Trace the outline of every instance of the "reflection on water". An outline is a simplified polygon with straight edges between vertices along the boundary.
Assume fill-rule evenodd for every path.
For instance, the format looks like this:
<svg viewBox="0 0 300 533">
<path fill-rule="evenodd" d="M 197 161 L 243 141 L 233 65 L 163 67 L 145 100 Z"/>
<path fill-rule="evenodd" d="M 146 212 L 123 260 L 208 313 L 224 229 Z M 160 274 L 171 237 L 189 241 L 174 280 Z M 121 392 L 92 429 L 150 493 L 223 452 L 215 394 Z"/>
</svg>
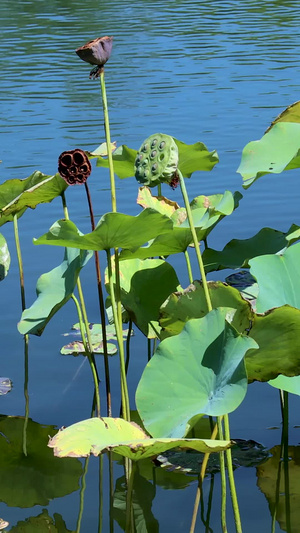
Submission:
<svg viewBox="0 0 300 533">
<path fill-rule="evenodd" d="M 187 143 L 203 141 L 210 150 L 218 149 L 220 162 L 212 172 L 194 176 L 187 184 L 191 195 L 223 193 L 225 189 L 241 189 L 241 177 L 235 173 L 243 146 L 250 140 L 260 137 L 276 115 L 294 101 L 298 100 L 300 7 L 297 1 L 269 0 L 262 3 L 253 0 L 229 1 L 156 0 L 123 2 L 87 0 L 49 0 L 45 2 L 26 0 L 1 0 L 1 86 L 1 163 L 2 179 L 26 177 L 37 169 L 50 174 L 56 173 L 58 156 L 62 151 L 79 147 L 93 150 L 104 138 L 99 83 L 88 80 L 90 67 L 78 60 L 74 49 L 91 39 L 105 34 L 114 36 L 113 54 L 105 69 L 113 140 L 137 148 L 148 135 L 162 130 Z M 68 425 L 90 415 L 90 370 L 74 367 L 76 363 L 58 358 L 62 331 L 68 331 L 74 317 L 71 310 L 67 316 L 60 315 L 40 339 L 30 340 L 30 374 L 31 416 L 40 423 Z M 297 218 L 299 200 L 290 191 L 297 183 L 294 171 L 287 174 L 289 180 L 266 176 L 245 193 L 240 208 L 220 226 L 210 245 L 221 249 L 230 238 L 248 238 L 265 225 L 285 231 Z M 14 385 L 11 393 L 1 398 L 2 412 L 23 414 L 22 371 L 19 367 L 22 339 L 16 336 L 16 324 L 20 316 L 16 260 L 14 256 L 10 273 L 1 286 L 5 310 L 2 323 L 4 332 L 1 374 L 12 378 Z M 61 262 L 61 253 L 31 246 L 32 237 L 42 235 L 63 212 L 58 200 L 48 208 L 24 215 L 20 223 L 24 248 L 25 278 L 29 304 L 34 300 L 34 292 L 37 276 Z M 156 504 L 154 523 L 159 519 L 162 530 L 186 531 L 188 521 L 182 518 L 182 508 L 195 497 L 195 486 L 189 484 L 174 505 L 172 485 L 167 483 L 157 491 L 164 504 L 163 510 Z M 107 172 L 96 168 L 89 180 L 93 192 L 98 217 L 107 211 L 110 200 Z M 118 180 L 118 209 L 127 213 L 136 213 L 137 183 L 133 180 Z M 71 216 L 83 231 L 90 231 L 82 191 L 79 187 L 67 193 Z M 93 505 L 98 505 L 98 478 L 90 470 L 84 522 L 89 531 L 95 531 L 97 521 Z M 72 515 L 73 505 L 56 499 L 50 510 L 68 517 L 67 527 L 75 528 L 76 518 Z M 0 513 L 12 526 L 25 517 L 40 516 L 40 511 L 24 514 L 1 504 Z M 240 418 L 234 434 L 264 442 L 266 435 L 248 433 L 245 416 Z M 270 520 L 267 511 L 259 499 L 258 528 L 263 531 Z M 212 513 L 211 526 L 218 532 L 220 518 Z M 10 238 L 12 229 L 7 225 L 0 229 Z M 179 202 L 179 191 L 173 191 L 172 199 Z M 99 318 L 94 304 L 95 321 Z"/>
</svg>

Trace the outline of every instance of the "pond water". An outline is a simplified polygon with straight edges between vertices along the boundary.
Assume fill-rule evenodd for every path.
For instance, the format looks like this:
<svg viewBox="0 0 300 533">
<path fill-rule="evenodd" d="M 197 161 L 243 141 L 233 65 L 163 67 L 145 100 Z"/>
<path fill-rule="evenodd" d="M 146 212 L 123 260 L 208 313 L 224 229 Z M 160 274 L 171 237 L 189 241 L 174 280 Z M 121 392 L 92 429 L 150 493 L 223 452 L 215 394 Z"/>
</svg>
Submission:
<svg viewBox="0 0 300 533">
<path fill-rule="evenodd" d="M 88 79 L 89 66 L 78 60 L 74 50 L 90 39 L 103 35 L 114 35 L 113 54 L 105 70 L 113 141 L 137 149 L 148 135 L 161 130 L 189 144 L 199 141 L 218 151 L 220 162 L 210 173 L 195 173 L 187 184 L 190 197 L 239 190 L 244 196 L 239 209 L 219 225 L 209 241 L 210 246 L 220 250 L 231 238 L 249 238 L 265 225 L 285 232 L 298 218 L 299 208 L 297 171 L 290 171 L 282 176 L 267 175 L 245 192 L 242 188 L 242 178 L 236 172 L 243 148 L 248 141 L 260 138 L 273 119 L 288 106 L 299 99 L 299 39 L 300 7 L 297 1 L 282 0 L 252 1 L 140 1 L 123 2 L 86 0 L 1 1 L 1 26 L 1 180 L 27 177 L 36 169 L 51 175 L 57 171 L 57 158 L 62 151 L 77 148 L 94 150 L 104 139 L 99 83 Z M 74 306 L 70 303 L 52 319 L 41 338 L 29 338 L 29 393 L 30 417 L 29 438 L 37 441 L 50 432 L 49 425 L 66 426 L 90 416 L 93 396 L 90 368 L 82 358 L 62 357 L 59 352 L 73 323 L 77 321 Z M 7 442 L 7 459 L 0 459 L 0 516 L 11 523 L 7 530 L 22 531 L 20 521 L 48 513 L 56 519 L 56 531 L 75 531 L 80 507 L 79 478 L 81 472 L 78 460 L 67 460 L 65 477 L 55 474 L 57 466 L 41 455 L 39 468 L 33 464 L 27 485 L 17 459 L 22 452 L 18 446 L 12 450 Z M 24 341 L 16 328 L 21 312 L 17 265 L 12 224 L 0 228 L 10 247 L 12 262 L 8 277 L 1 284 L 2 306 L 2 341 L 0 375 L 13 379 L 13 391 L 0 398 L 2 415 L 24 416 Z M 197 483 L 196 476 L 156 471 L 156 482 L 149 463 L 140 468 L 137 490 L 146 497 L 148 528 L 137 531 L 185 532 L 189 530 Z M 230 416 L 232 437 L 260 442 L 269 449 L 281 443 L 281 420 L 278 391 L 266 385 L 253 384 L 249 388 L 245 402 Z M 24 264 L 27 306 L 34 302 L 37 277 L 62 262 L 62 249 L 53 247 L 33 247 L 32 238 L 44 234 L 54 221 L 63 216 L 60 202 L 56 200 L 25 214 L 19 222 Z M 101 518 L 103 532 L 113 530 L 109 520 L 109 465 L 105 458 L 90 460 L 87 473 L 81 532 L 96 532 Z M 258 479 L 256 468 L 239 467 L 235 473 L 244 532 L 271 531 L 270 502 Z M 110 209 L 109 173 L 95 167 L 89 180 L 97 218 Z M 84 233 L 90 231 L 85 199 L 81 187 L 67 190 L 67 199 L 71 218 Z M 147 359 L 146 340 L 136 331 L 130 375 L 131 400 Z M 117 181 L 118 211 L 130 214 L 138 214 L 136 180 Z M 299 406 L 296 396 L 290 399 L 290 445 L 297 475 L 299 462 Z M 84 270 L 83 283 L 90 321 L 99 322 L 98 305 L 94 295 L 93 264 Z M 220 531 L 220 479 L 216 473 L 209 530 L 198 518 L 197 531 Z M 118 413 L 120 400 L 118 379 L 113 379 L 112 389 L 114 414 Z M 122 464 L 114 464 L 114 481 L 120 490 L 123 472 Z M 284 518 L 280 515 L 272 531 L 286 530 Z M 203 487 L 205 507 L 212 481 L 208 477 Z M 51 531 L 29 521 L 26 531 Z M 110 359 L 112 376 L 118 376 L 118 359 Z M 189 285 L 183 268 L 179 278 L 182 286 Z M 177 191 L 164 193 L 180 203 L 180 195 Z M 209 278 L 223 280 L 229 271 L 223 271 Z M 228 529 L 234 531 L 233 518 L 228 512 Z M 180 269 L 181 259 L 174 257 L 170 262 Z M 99 373 L 103 376 L 103 361 L 99 355 Z M 115 533 L 122 530 L 115 519 L 113 526 Z M 297 505 L 299 509 L 299 484 Z"/>
</svg>

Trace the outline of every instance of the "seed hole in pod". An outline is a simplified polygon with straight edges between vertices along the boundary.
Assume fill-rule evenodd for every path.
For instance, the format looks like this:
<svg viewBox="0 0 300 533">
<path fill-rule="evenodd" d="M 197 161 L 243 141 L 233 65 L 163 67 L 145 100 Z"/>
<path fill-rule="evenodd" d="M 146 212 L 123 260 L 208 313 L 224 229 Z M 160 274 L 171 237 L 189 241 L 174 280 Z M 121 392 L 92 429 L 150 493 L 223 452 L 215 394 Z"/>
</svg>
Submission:
<svg viewBox="0 0 300 533">
<path fill-rule="evenodd" d="M 165 141 L 161 141 L 161 143 L 159 145 L 159 149 L 162 149 L 160 150 L 164 149 L 166 144 Z"/>
<path fill-rule="evenodd" d="M 69 168 L 69 172 L 72 174 L 76 174 L 77 173 L 77 169 L 76 166 L 72 165 L 74 166 L 72 166 Z"/>
<path fill-rule="evenodd" d="M 148 177 L 149 173 L 149 171 L 147 168 L 144 172 L 144 176 L 145 178 Z"/>
<path fill-rule="evenodd" d="M 156 172 L 158 167 L 157 163 L 154 163 L 151 168 L 152 173 L 155 173 Z"/>
<path fill-rule="evenodd" d="M 163 161 L 163 160 L 165 157 L 164 153 L 163 153 L 159 155 L 159 160 L 162 161 Z"/>
<path fill-rule="evenodd" d="M 151 148 L 153 149 L 156 145 L 157 143 L 157 139 L 154 139 L 151 144 Z"/>
<path fill-rule="evenodd" d="M 155 158 L 157 153 L 157 150 L 152 150 L 151 155 L 150 154 L 151 158 Z"/>
<path fill-rule="evenodd" d="M 142 162 L 142 166 L 145 167 L 147 166 L 149 162 L 147 158 L 143 160 L 145 161 Z"/>
<path fill-rule="evenodd" d="M 137 158 L 137 162 L 142 161 L 142 160 L 144 156 L 142 153 L 140 153 Z"/>
<path fill-rule="evenodd" d="M 148 151 L 149 146 L 147 145 L 149 144 L 145 143 L 141 150 L 144 152 Z"/>
<path fill-rule="evenodd" d="M 63 155 L 63 157 L 61 159 L 62 164 L 66 165 L 67 166 L 71 165 L 73 160 L 72 155 L 67 153 L 68 154 Z"/>
<path fill-rule="evenodd" d="M 82 165 L 84 161 L 84 160 L 83 156 L 81 152 L 75 150 L 73 154 L 74 163 L 77 165 Z"/>
</svg>

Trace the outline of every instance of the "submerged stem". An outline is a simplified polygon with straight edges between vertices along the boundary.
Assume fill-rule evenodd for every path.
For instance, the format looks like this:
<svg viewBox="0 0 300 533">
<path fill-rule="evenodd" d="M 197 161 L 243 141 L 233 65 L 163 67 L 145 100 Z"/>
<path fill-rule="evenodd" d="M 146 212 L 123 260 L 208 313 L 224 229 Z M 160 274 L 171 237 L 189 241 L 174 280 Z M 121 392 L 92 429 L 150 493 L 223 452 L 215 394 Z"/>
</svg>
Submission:
<svg viewBox="0 0 300 533">
<path fill-rule="evenodd" d="M 220 465 L 221 481 L 221 495 L 222 493 L 221 502 L 221 525 L 223 533 L 227 533 L 226 512 L 226 477 L 225 462 L 225 458 L 224 451 L 220 451 L 219 454 Z M 219 439 L 223 440 L 224 438 L 223 430 L 222 421 L 221 417 L 218 417 L 217 420 L 218 431 L 219 435 Z"/>
</svg>

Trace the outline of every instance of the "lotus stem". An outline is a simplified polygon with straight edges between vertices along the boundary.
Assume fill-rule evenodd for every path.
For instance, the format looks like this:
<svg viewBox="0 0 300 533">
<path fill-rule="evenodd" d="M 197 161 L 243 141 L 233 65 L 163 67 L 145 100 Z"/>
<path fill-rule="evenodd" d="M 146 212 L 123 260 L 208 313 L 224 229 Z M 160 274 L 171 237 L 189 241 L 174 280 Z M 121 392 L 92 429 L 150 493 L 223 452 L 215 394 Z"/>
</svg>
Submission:
<svg viewBox="0 0 300 533">
<path fill-rule="evenodd" d="M 77 310 L 80 328 L 83 343 L 86 355 L 88 357 L 89 363 L 91 368 L 94 381 L 95 391 L 96 395 L 97 415 L 99 418 L 101 413 L 100 406 L 99 382 L 98 375 L 94 359 L 92 352 L 92 346 L 89 342 L 89 340 L 87 344 L 86 332 L 84 330 L 89 331 L 88 326 L 84 325 L 81 309 L 78 300 L 73 293 L 72 298 L 75 304 Z"/>
<path fill-rule="evenodd" d="M 224 453 L 222 450 L 219 454 L 220 463 L 221 483 L 221 492 L 222 496 L 221 503 L 221 525 L 223 533 L 227 533 L 226 512 L 226 481 L 225 458 Z M 219 439 L 223 440 L 224 438 L 222 422 L 221 417 L 217 417 L 217 424 L 219 436 Z"/>
<path fill-rule="evenodd" d="M 206 470 L 208 461 L 209 459 L 210 453 L 205 453 L 203 459 L 201 470 L 199 476 L 198 485 L 194 506 L 191 525 L 190 529 L 190 533 L 194 533 L 199 505 L 201 497 L 202 486 L 205 475 Z M 216 439 L 216 437 L 218 433 L 218 425 L 216 424 L 212 433 L 211 438 L 212 440 Z"/>
<path fill-rule="evenodd" d="M 82 517 L 83 516 L 84 504 L 84 495 L 86 488 L 86 477 L 88 468 L 89 460 L 89 455 L 85 460 L 84 465 L 83 472 L 81 480 L 80 495 L 80 504 L 76 527 L 76 533 L 80 533 Z"/>
<path fill-rule="evenodd" d="M 126 356 L 125 367 L 126 377 L 127 375 L 129 365 L 130 357 L 130 343 L 132 331 L 132 321 L 130 318 L 129 323 L 128 331 L 126 341 Z"/>
<path fill-rule="evenodd" d="M 103 513 L 103 455 L 102 453 L 99 457 L 99 516 L 98 533 L 102 533 Z"/>
<path fill-rule="evenodd" d="M 288 450 L 289 432 L 289 409 L 288 402 L 289 396 L 287 391 L 280 391 L 281 393 L 283 409 L 283 422 L 282 426 L 283 430 L 283 457 L 284 475 L 285 497 L 286 530 L 287 532 L 291 532 L 290 513 L 290 501 L 289 478 L 289 454 Z"/>
<path fill-rule="evenodd" d="M 192 284 L 194 280 L 192 272 L 191 264 L 190 259 L 188 252 L 186 249 L 184 253 L 187 266 L 189 280 L 190 284 Z"/>
<path fill-rule="evenodd" d="M 226 450 L 227 467 L 229 483 L 231 495 L 233 509 L 236 528 L 236 533 L 242 533 L 242 528 L 236 491 L 232 462 L 232 456 L 230 448 Z M 226 440 L 230 440 L 229 419 L 228 413 L 224 417 L 224 431 Z"/>
<path fill-rule="evenodd" d="M 134 477 L 136 469 L 136 464 L 134 460 L 130 466 L 130 473 L 128 479 L 127 485 L 126 502 L 126 520 L 125 533 L 130 533 L 134 530 L 134 526 L 132 518 L 132 497 L 133 489 Z"/>
<path fill-rule="evenodd" d="M 111 395 L 110 376 L 109 366 L 107 345 L 106 324 L 105 309 L 103 293 L 102 285 L 100 264 L 99 259 L 99 255 L 97 251 L 94 252 L 96 274 L 97 282 L 99 305 L 100 310 L 101 324 L 103 343 L 104 363 L 105 373 L 106 391 L 107 411 L 107 415 L 112 417 Z M 95 222 L 91 198 L 90 192 L 88 187 L 87 182 L 84 183 L 85 187 L 89 209 L 92 231 L 94 231 L 95 227 Z"/>
<path fill-rule="evenodd" d="M 102 97 L 102 101 L 104 118 L 104 124 L 106 140 L 107 147 L 107 151 L 110 177 L 111 195 L 112 211 L 115 212 L 117 211 L 115 182 L 114 173 L 111 143 L 110 128 L 109 119 L 107 99 L 105 82 L 104 73 L 104 67 L 100 73 L 100 81 Z"/>
<path fill-rule="evenodd" d="M 201 275 L 203 287 L 207 305 L 208 312 L 212 311 L 212 305 L 207 283 L 205 271 L 200 249 L 199 243 L 194 224 L 193 220 L 187 192 L 185 184 L 184 179 L 180 171 L 178 170 L 178 174 L 180 182 L 181 190 L 185 205 L 193 241 Z"/>
<path fill-rule="evenodd" d="M 117 301 L 116 300 L 117 294 L 115 294 L 115 289 L 113 280 L 112 265 L 110 250 L 106 250 L 107 254 L 108 275 L 109 279 L 110 294 L 114 321 L 119 351 L 120 370 L 121 380 L 121 388 L 122 410 L 123 416 L 125 420 L 130 421 L 130 408 L 125 365 L 124 348 L 122 326 L 122 321 L 120 324 L 118 313 Z"/>
<path fill-rule="evenodd" d="M 27 333 L 24 337 L 24 386 L 25 408 L 25 414 L 23 430 L 23 442 L 22 446 L 24 455 L 27 456 L 27 431 L 29 415 L 29 405 L 28 382 L 28 353 L 29 337 Z M 22 312 L 26 309 L 25 294 L 24 277 L 24 273 L 22 256 L 19 235 L 17 214 L 15 214 L 13 218 L 14 233 L 17 255 L 19 274 L 21 301 Z"/>
</svg>

